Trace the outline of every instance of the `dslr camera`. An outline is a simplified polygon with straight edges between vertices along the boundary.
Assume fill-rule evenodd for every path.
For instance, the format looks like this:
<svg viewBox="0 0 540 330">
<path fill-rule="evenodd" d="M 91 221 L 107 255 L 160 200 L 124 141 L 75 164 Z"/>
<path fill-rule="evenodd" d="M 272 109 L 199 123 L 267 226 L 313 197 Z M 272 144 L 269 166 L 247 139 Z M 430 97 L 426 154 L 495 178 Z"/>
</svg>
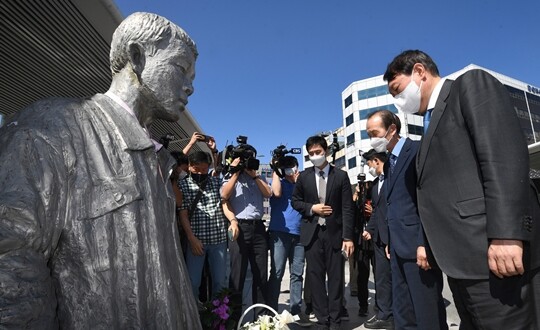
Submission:
<svg viewBox="0 0 540 330">
<path fill-rule="evenodd" d="M 284 174 L 281 169 L 292 165 L 285 162 L 285 156 L 288 154 L 301 154 L 302 152 L 301 148 L 295 148 L 287 149 L 284 145 L 280 145 L 272 151 L 272 158 L 270 166 L 276 173 L 279 177 L 284 178 Z"/>
<path fill-rule="evenodd" d="M 260 161 L 256 157 L 257 152 L 255 148 L 247 143 L 247 137 L 241 135 L 236 138 L 237 146 L 228 145 L 223 152 L 223 158 L 222 156 L 223 166 L 223 173 L 233 173 L 241 171 L 245 169 L 252 170 L 259 170 Z M 240 158 L 240 163 L 234 167 L 230 165 L 235 158 Z"/>
</svg>

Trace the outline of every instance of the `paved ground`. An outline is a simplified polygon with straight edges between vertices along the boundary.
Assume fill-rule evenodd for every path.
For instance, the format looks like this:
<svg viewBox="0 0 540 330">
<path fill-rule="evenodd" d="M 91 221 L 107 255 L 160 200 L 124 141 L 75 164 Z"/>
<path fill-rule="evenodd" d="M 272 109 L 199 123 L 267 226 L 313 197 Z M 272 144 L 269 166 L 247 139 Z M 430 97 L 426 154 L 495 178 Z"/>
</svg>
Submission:
<svg viewBox="0 0 540 330">
<path fill-rule="evenodd" d="M 370 276 L 369 288 L 370 292 L 369 307 L 369 315 L 366 317 L 361 317 L 357 315 L 358 311 L 358 302 L 357 297 L 350 296 L 349 284 L 349 275 L 348 264 L 347 262 L 345 271 L 346 275 L 346 282 L 345 297 L 347 301 L 347 307 L 350 318 L 349 321 L 342 322 L 342 330 L 359 329 L 366 329 L 362 324 L 373 315 L 374 296 L 375 292 L 374 288 L 373 275 Z M 454 305 L 449 287 L 448 286 L 445 277 L 445 286 L 443 292 L 443 296 L 447 306 L 447 322 L 450 330 L 455 330 L 459 328 L 459 322 L 460 320 Z M 289 274 L 287 269 L 287 271 L 282 282 L 281 291 L 279 302 L 279 312 L 288 307 L 288 302 L 289 296 L 288 292 L 289 288 Z M 290 324 L 290 330 L 310 329 L 315 327 L 301 327 L 295 324 Z M 246 279 L 246 286 L 251 287 L 251 279 Z M 247 292 L 245 292 L 244 299 L 250 296 Z"/>
</svg>

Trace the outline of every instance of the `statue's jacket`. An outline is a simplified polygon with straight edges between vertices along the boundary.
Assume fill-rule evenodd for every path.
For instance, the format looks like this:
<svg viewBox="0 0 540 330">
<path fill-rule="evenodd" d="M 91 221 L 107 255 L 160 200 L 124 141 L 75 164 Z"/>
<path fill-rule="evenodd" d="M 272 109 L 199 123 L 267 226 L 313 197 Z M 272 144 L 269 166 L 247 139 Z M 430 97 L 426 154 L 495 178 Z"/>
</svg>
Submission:
<svg viewBox="0 0 540 330">
<path fill-rule="evenodd" d="M 173 194 L 168 178 L 175 163 L 166 150 L 155 152 L 153 143 L 135 118 L 102 93 L 86 99 L 50 99 L 37 102 L 20 112 L 0 129 L 0 328 L 124 329 L 129 328 L 160 329 L 200 329 L 200 324 L 185 265 L 182 260 L 174 214 L 175 206 Z"/>
</svg>

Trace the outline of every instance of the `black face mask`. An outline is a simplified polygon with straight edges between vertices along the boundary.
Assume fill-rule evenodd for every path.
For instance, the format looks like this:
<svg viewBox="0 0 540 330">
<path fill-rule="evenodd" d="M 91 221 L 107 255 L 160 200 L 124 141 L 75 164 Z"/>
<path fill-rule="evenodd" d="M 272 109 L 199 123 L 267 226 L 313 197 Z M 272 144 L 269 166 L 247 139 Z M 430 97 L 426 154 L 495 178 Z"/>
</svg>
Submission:
<svg viewBox="0 0 540 330">
<path fill-rule="evenodd" d="M 198 183 L 200 183 L 206 180 L 208 176 L 208 174 L 199 174 L 191 173 L 191 176 L 194 181 Z"/>
</svg>

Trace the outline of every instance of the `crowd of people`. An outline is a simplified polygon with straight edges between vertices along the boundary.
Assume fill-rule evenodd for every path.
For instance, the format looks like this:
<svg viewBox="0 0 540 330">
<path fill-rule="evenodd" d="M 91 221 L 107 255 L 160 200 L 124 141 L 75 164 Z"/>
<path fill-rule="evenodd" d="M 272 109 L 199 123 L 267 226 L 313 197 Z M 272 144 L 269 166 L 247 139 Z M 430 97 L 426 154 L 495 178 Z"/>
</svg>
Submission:
<svg viewBox="0 0 540 330">
<path fill-rule="evenodd" d="M 358 316 L 367 316 L 369 305 L 368 281 L 372 267 L 376 289 L 372 317 L 364 322 L 364 327 L 371 329 L 448 329 L 443 291 L 443 273 L 446 275 L 461 322 L 460 329 L 533 329 L 538 325 L 538 231 L 532 219 L 538 216 L 539 207 L 536 182 L 529 178 L 528 155 L 519 124 L 502 85 L 485 71 L 473 70 L 454 81 L 439 78 L 436 63 L 423 51 L 404 51 L 389 64 L 384 77 L 400 111 L 424 115 L 424 136 L 420 142 L 400 137 L 401 121 L 391 110 L 379 110 L 367 115 L 366 129 L 373 149 L 363 155 L 374 181 L 357 182 L 354 192 L 347 173 L 328 163 L 328 144 L 323 136 L 310 136 L 305 144 L 312 166 L 300 172 L 294 155 L 272 160 L 273 176 L 270 184 L 240 157 L 233 159 L 220 185 L 217 171 L 210 177 L 204 176 L 215 159 L 200 152 L 189 156 L 189 174 L 178 181 L 181 194 L 186 194 L 180 208 L 181 223 L 189 241 L 187 260 L 194 296 L 198 297 L 204 255 L 208 253 L 212 282 L 212 294 L 225 287 L 233 291 L 233 302 L 241 306 L 248 262 L 253 276 L 252 303 L 266 303 L 277 311 L 281 285 L 288 261 L 290 274 L 289 309 L 299 325 L 338 330 L 348 317 L 344 296 L 345 262 L 349 261 L 351 272 L 351 293 L 358 297 Z M 264 198 L 270 198 L 271 213 L 268 225 L 262 220 Z M 225 253 L 227 246 L 230 254 L 230 283 L 225 283 Z M 256 156 L 256 149 L 246 143 L 247 158 Z M 215 232 L 217 239 L 211 242 L 203 240 L 207 232 Z M 219 258 L 213 257 L 214 244 L 219 245 Z M 216 152 L 214 140 L 207 142 L 210 149 Z M 237 321 L 242 311 L 238 310 L 231 316 Z M 193 265 L 193 254 L 203 259 Z M 196 199 L 196 192 L 202 192 L 203 199 Z"/>
</svg>

